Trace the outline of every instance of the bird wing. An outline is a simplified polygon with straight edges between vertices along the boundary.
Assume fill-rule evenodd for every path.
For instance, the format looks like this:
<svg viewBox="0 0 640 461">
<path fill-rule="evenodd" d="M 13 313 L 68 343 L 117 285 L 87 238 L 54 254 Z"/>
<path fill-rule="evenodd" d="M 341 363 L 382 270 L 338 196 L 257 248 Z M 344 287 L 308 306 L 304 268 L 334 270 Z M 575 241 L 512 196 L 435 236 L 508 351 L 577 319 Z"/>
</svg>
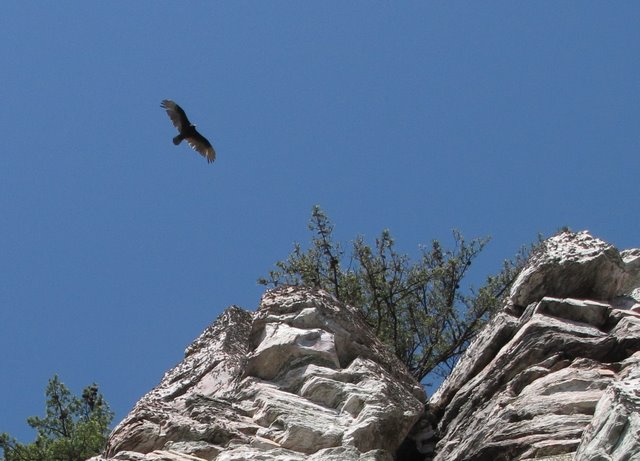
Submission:
<svg viewBox="0 0 640 461">
<path fill-rule="evenodd" d="M 185 139 L 188 144 L 197 152 L 207 159 L 208 163 L 211 163 L 215 160 L 216 156 L 215 150 L 207 139 L 195 130 L 194 129 L 194 134 L 186 138 Z"/>
<path fill-rule="evenodd" d="M 165 109 L 174 126 L 176 127 L 179 132 L 182 132 L 183 130 L 191 125 L 183 109 L 177 104 L 171 100 L 163 100 L 161 103 L 161 107 Z"/>
</svg>

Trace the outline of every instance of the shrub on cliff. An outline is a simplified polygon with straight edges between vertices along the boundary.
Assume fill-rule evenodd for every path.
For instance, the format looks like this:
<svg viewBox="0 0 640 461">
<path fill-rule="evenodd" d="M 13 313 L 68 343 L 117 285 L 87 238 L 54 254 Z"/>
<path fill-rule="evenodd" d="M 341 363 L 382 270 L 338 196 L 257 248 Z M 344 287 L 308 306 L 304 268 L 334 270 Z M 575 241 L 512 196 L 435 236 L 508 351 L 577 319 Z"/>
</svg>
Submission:
<svg viewBox="0 0 640 461">
<path fill-rule="evenodd" d="M 478 238 L 467 242 L 459 231 L 453 231 L 454 247 L 448 250 L 437 240 L 422 248 L 418 261 L 412 261 L 408 255 L 397 253 L 391 233 L 385 229 L 371 246 L 360 236 L 356 237 L 347 252 L 344 245 L 333 240 L 333 224 L 319 206 L 313 209 L 309 227 L 313 235 L 310 246 L 306 249 L 296 242 L 293 252 L 285 259 L 275 263 L 276 268 L 257 281 L 263 285 L 272 286 L 283 284 L 311 286 L 329 291 L 339 300 L 361 309 L 367 320 L 380 339 L 387 343 L 420 382 L 431 373 L 443 377 L 449 373 L 457 359 L 477 332 L 500 306 L 509 287 L 526 260 L 527 251 L 521 251 L 513 261 L 506 261 L 498 275 L 489 276 L 480 289 L 463 288 L 462 283 L 472 263 L 488 242 L 489 238 Z"/>
</svg>

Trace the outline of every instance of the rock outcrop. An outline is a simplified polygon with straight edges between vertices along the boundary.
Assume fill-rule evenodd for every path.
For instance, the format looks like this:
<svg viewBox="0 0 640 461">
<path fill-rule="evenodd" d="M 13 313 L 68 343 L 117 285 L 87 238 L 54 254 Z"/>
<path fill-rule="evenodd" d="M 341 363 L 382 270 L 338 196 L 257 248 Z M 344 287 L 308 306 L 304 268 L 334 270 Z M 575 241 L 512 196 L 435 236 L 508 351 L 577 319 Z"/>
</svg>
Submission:
<svg viewBox="0 0 640 461">
<path fill-rule="evenodd" d="M 640 304 L 640 250 L 620 251 L 584 232 L 576 234 L 566 232 L 549 239 L 513 284 L 507 307 L 495 317 L 470 346 L 449 377 L 431 398 L 422 431 L 414 434 L 424 453 L 433 452 L 428 458 L 439 461 L 556 459 L 579 460 L 640 460 Z"/>
<path fill-rule="evenodd" d="M 105 455 L 92 461 L 231 461 L 250 460 L 423 461 L 589 460 L 640 461 L 640 250 L 620 251 L 584 232 L 576 234 L 565 232 L 546 241 L 514 283 L 506 304 L 473 341 L 451 374 L 427 403 L 422 389 L 395 357 L 377 340 L 356 309 L 341 304 L 325 292 L 285 286 L 265 293 L 258 311 L 252 314 L 237 307 L 230 307 L 186 349 L 184 360 L 166 374 L 159 385 L 143 397 L 111 434 Z"/>
<path fill-rule="evenodd" d="M 402 364 L 374 336 L 357 310 L 339 303 L 325 292 L 289 287 L 284 287 L 266 293 L 257 312 L 253 314 L 232 306 L 187 349 L 184 360 L 166 374 L 159 385 L 140 400 L 132 411 L 115 429 L 109 439 L 105 457 L 121 461 L 164 460 L 182 461 L 200 459 L 223 461 L 240 460 L 392 460 L 397 449 L 423 412 L 425 401 L 423 389 L 407 372 Z"/>
</svg>

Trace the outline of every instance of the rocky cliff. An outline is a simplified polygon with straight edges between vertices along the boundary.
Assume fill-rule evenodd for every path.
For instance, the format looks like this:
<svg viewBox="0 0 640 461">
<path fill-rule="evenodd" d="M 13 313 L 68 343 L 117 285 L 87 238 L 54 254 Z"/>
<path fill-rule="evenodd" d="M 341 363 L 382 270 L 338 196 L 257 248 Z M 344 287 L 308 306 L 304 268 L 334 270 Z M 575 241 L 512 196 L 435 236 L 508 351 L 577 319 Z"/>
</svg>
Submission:
<svg viewBox="0 0 640 461">
<path fill-rule="evenodd" d="M 514 283 L 505 309 L 494 318 L 469 348 L 450 376 L 429 401 L 426 421 L 415 435 L 426 453 L 436 444 L 433 459 L 438 461 L 551 459 L 558 460 L 640 460 L 640 300 L 640 250 L 619 251 L 586 233 L 573 234 L 567 232 L 549 239 Z"/>
<path fill-rule="evenodd" d="M 341 304 L 322 291 L 285 287 L 266 292 L 255 314 L 231 306 L 187 348 L 184 360 L 166 374 L 159 385 L 143 397 L 111 434 L 104 458 L 117 461 L 344 460 L 523 460 L 528 459 L 639 460 L 640 452 L 640 250 L 620 251 L 586 233 L 563 233 L 547 241 L 514 283 L 506 306 L 477 337 L 451 375 L 427 403 L 424 392 L 392 354 L 376 339 L 357 310 Z"/>
<path fill-rule="evenodd" d="M 221 317 L 187 348 L 184 360 L 166 374 L 159 385 L 140 400 L 132 411 L 115 429 L 109 439 L 105 457 L 122 461 L 157 460 L 304 460 L 392 460 L 395 451 L 424 412 L 425 398 L 422 388 L 372 333 L 357 310 L 339 303 L 325 292 L 289 287 L 283 287 L 266 293 L 257 312 L 253 314 L 236 307 L 228 308 Z"/>
</svg>

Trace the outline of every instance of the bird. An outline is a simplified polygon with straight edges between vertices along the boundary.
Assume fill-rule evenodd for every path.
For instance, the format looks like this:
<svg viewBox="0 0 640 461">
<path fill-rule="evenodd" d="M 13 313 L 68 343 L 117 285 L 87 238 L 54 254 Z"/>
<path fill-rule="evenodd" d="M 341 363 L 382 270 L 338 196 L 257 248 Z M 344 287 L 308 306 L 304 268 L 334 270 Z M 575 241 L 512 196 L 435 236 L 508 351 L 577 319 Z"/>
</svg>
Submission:
<svg viewBox="0 0 640 461">
<path fill-rule="evenodd" d="M 207 159 L 207 163 L 212 163 L 216 157 L 216 153 L 209 141 L 196 130 L 196 126 L 190 123 L 183 109 L 172 100 L 166 99 L 161 102 L 161 107 L 165 109 L 170 119 L 180 133 L 172 139 L 175 145 L 181 144 L 182 140 L 186 140 L 190 147 Z"/>
</svg>

